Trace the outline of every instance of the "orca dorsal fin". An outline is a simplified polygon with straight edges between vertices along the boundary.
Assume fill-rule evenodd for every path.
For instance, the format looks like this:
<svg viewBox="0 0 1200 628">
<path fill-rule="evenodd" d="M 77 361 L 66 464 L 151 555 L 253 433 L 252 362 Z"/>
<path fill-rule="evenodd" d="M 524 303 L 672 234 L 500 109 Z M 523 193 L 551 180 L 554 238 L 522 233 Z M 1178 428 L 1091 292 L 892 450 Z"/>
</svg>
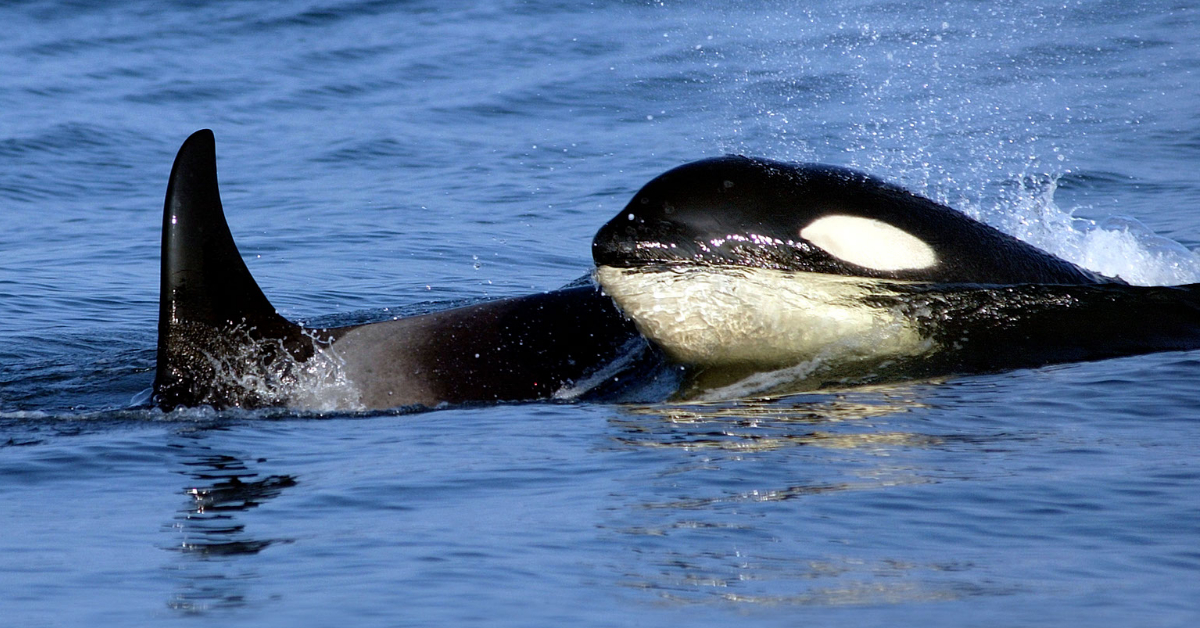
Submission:
<svg viewBox="0 0 1200 628">
<path fill-rule="evenodd" d="M 275 318 L 277 314 L 249 272 L 235 244 L 223 212 L 217 181 L 214 134 L 209 130 L 201 130 L 190 136 L 179 150 L 170 175 L 164 208 L 161 269 L 160 326 L 179 319 L 219 326 L 239 322 Z"/>
<path fill-rule="evenodd" d="M 223 211 L 218 188 L 214 136 L 210 130 L 200 130 L 191 135 L 180 148 L 172 168 L 166 194 L 163 219 L 157 364 L 154 392 L 155 402 L 166 408 L 204 404 L 218 406 L 269 405 L 277 401 L 261 391 L 251 391 L 236 382 L 245 370 L 260 370 L 289 353 L 293 361 L 303 361 L 313 354 L 312 337 L 277 313 L 251 275 L 234 242 Z"/>
</svg>

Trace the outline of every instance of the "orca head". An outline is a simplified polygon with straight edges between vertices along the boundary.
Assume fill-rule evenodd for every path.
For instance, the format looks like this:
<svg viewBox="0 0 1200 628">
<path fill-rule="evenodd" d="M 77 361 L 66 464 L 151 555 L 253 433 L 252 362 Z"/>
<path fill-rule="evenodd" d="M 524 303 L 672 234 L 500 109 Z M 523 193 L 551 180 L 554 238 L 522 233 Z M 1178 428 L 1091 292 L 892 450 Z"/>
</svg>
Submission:
<svg viewBox="0 0 1200 628">
<path fill-rule="evenodd" d="M 849 169 L 807 164 L 789 164 L 728 155 L 687 164 L 667 172 L 644 186 L 621 212 L 599 230 L 593 242 L 593 256 L 597 266 L 631 268 L 658 265 L 724 265 L 866 277 L 917 280 L 939 280 L 943 266 L 940 251 L 946 238 L 929 226 L 928 213 L 961 215 L 933 202 Z"/>
<path fill-rule="evenodd" d="M 876 364 L 929 351 L 928 333 L 898 309 L 879 305 L 912 288 L 904 284 L 944 285 L 1089 284 L 1109 281 L 931 200 L 856 171 L 821 165 L 783 163 L 728 155 L 687 164 L 663 174 L 643 187 L 620 213 L 600 229 L 593 242 L 596 281 L 640 331 L 679 362 L 703 368 L 733 366 L 772 367 L 814 360 L 844 364 Z"/>
<path fill-rule="evenodd" d="M 936 281 L 942 271 L 942 243 L 929 237 L 935 230 L 921 228 L 927 212 L 954 211 L 854 171 L 827 166 L 787 164 L 728 155 L 688 164 L 670 171 L 648 183 L 616 217 L 600 229 L 593 242 L 596 280 L 638 329 L 677 362 L 705 369 L 773 368 L 831 356 L 834 362 L 872 362 L 925 351 L 923 336 L 891 312 L 872 307 L 864 299 L 887 290 L 885 283 L 908 280 Z"/>
</svg>

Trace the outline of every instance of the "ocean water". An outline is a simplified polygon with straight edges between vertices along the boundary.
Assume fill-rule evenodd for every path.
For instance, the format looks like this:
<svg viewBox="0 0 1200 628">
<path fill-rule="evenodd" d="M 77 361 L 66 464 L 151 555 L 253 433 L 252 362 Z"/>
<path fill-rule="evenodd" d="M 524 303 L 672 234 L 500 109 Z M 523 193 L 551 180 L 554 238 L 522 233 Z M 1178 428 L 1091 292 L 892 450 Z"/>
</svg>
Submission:
<svg viewBox="0 0 1200 628">
<path fill-rule="evenodd" d="M 310 321 L 401 312 L 556 288 L 590 271 L 590 236 L 651 177 L 687 161 L 728 152 L 859 167 L 933 197 L 1085 266 L 1144 285 L 1200 282 L 1200 8 L 1183 1 L 815 2 L 335 2 L 5 2 L 0 11 L 0 419 L 0 623 L 13 626 L 354 625 L 666 626 L 670 625 L 1197 626 L 1200 613 L 1200 354 L 1185 352 L 783 397 L 638 404 L 532 403 L 354 415 L 147 409 L 153 373 L 162 197 L 175 149 L 194 129 L 214 129 L 226 214 L 251 271 L 284 316 Z"/>
</svg>

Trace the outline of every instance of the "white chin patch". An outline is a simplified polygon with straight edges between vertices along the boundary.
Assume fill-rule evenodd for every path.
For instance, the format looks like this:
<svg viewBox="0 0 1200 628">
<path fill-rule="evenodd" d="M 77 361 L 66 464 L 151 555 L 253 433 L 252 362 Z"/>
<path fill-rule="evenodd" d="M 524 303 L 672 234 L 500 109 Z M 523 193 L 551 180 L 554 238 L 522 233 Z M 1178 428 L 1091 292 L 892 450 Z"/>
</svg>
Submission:
<svg viewBox="0 0 1200 628">
<path fill-rule="evenodd" d="M 743 366 L 774 368 L 816 359 L 839 363 L 871 363 L 924 353 L 931 347 L 907 317 L 889 309 L 871 306 L 863 298 L 887 292 L 886 284 L 878 280 L 813 273 L 723 266 L 704 266 L 659 270 L 598 267 L 595 279 L 645 336 L 659 345 L 673 360 L 700 367 Z"/>
<path fill-rule="evenodd" d="M 884 271 L 914 270 L 930 268 L 938 263 L 936 254 L 928 244 L 909 233 L 887 223 L 868 218 L 843 215 L 831 215 L 817 219 L 801 230 L 799 236 L 842 261 L 873 270 Z"/>
</svg>

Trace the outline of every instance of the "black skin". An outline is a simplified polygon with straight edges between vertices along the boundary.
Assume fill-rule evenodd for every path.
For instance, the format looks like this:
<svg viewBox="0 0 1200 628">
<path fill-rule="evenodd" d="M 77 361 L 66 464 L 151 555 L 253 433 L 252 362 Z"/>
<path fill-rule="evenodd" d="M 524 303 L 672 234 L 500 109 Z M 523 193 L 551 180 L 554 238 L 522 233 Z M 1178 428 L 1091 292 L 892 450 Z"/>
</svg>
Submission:
<svg viewBox="0 0 1200 628">
<path fill-rule="evenodd" d="M 903 311 L 937 342 L 937 351 L 902 365 L 905 378 L 1000 371 L 1069 362 L 1088 361 L 1157 352 L 1200 349 L 1200 284 L 1177 286 L 1133 286 L 1116 283 L 1087 284 L 1022 284 L 1001 286 L 908 284 L 893 286 L 899 296 L 874 297 L 874 304 Z"/>
<path fill-rule="evenodd" d="M 1085 284 L 1115 281 L 1071 264 L 933 201 L 853 170 L 810 164 L 792 164 L 727 155 L 677 167 L 646 184 L 617 216 L 600 229 L 593 242 L 593 259 L 598 266 L 632 267 L 659 264 L 723 264 L 877 278 L 948 283 L 1008 284 L 1028 283 Z M 800 230 L 819 217 L 833 214 L 873 218 L 897 227 L 930 244 L 941 262 L 930 269 L 885 271 L 861 267 L 837 259 L 799 237 Z"/>
</svg>

